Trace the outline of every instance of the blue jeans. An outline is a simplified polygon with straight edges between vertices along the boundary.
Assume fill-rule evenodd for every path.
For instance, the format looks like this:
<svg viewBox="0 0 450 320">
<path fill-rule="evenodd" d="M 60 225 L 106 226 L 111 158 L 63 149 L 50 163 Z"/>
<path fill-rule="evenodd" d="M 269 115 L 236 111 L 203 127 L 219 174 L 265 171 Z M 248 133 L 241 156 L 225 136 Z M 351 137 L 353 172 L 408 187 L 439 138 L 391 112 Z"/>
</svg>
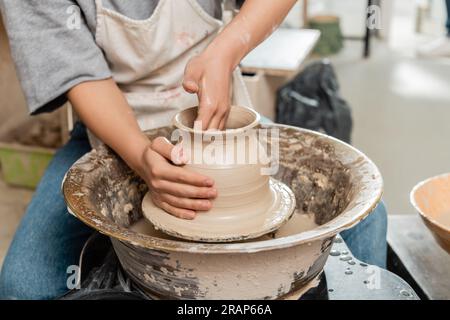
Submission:
<svg viewBox="0 0 450 320">
<path fill-rule="evenodd" d="M 387 242 L 386 238 L 387 230 L 387 212 L 384 203 L 380 202 L 373 212 L 369 216 L 351 229 L 341 232 L 342 237 L 352 253 L 356 258 L 364 262 L 372 265 L 376 265 L 386 270 L 387 248 Z"/>
<path fill-rule="evenodd" d="M 93 231 L 88 227 L 68 213 L 60 190 L 63 177 L 66 172 L 75 161 L 90 150 L 85 128 L 81 125 L 77 124 L 68 143 L 58 151 L 43 177 L 15 235 L 4 262 L 0 277 L 0 299 L 51 299 L 64 294 L 67 290 L 67 268 L 72 265 L 77 265 L 82 246 Z M 342 234 L 350 249 L 356 257 L 363 261 L 384 267 L 386 256 L 386 212 L 382 204 L 371 215 L 352 229 L 347 231 Z"/>
<path fill-rule="evenodd" d="M 92 232 L 90 228 L 68 213 L 61 191 L 61 185 L 64 175 L 74 162 L 90 150 L 90 146 L 87 139 L 86 131 L 83 126 L 78 124 L 73 130 L 70 141 L 58 151 L 49 165 L 17 230 L 4 262 L 0 277 L 0 299 L 52 299 L 68 291 L 66 284 L 68 275 L 66 272 L 69 265 L 78 265 L 79 256 L 84 243 Z"/>
</svg>

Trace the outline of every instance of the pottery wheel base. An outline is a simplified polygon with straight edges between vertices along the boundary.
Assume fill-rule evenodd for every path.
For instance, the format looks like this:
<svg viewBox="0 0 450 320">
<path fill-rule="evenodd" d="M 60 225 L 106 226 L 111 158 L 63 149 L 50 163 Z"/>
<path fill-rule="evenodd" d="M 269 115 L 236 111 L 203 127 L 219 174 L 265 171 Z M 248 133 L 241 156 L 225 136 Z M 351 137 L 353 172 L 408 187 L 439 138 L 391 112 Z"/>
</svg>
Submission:
<svg viewBox="0 0 450 320">
<path fill-rule="evenodd" d="M 253 207 L 235 208 L 233 214 L 228 217 L 217 220 L 213 218 L 214 212 L 199 212 L 194 220 L 184 220 L 171 215 L 153 204 L 149 193 L 146 194 L 142 202 L 142 206 L 144 217 L 150 221 L 156 228 L 172 236 L 187 240 L 205 242 L 228 242 L 239 241 L 256 238 L 265 234 L 275 231 L 291 217 L 295 208 L 295 197 L 292 191 L 284 184 L 274 179 L 270 179 L 270 188 L 272 196 L 272 202 L 264 212 L 259 211 L 252 215 L 243 214 L 244 210 L 249 210 Z M 241 213 L 241 217 L 246 217 L 246 219 L 239 219 Z"/>
</svg>

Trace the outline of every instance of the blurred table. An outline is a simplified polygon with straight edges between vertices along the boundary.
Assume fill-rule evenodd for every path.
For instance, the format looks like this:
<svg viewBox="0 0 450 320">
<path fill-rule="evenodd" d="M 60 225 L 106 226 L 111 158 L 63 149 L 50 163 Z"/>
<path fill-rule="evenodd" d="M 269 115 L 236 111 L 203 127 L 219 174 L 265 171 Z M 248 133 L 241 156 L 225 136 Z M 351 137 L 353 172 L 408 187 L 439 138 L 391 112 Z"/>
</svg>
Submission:
<svg viewBox="0 0 450 320">
<path fill-rule="evenodd" d="M 303 300 L 388 300 L 418 300 L 419 297 L 410 285 L 398 276 L 391 272 L 373 265 L 369 265 L 355 258 L 339 234 L 335 239 L 329 256 L 324 268 L 324 275 L 321 279 L 318 287 L 311 289 L 300 298 Z"/>
<path fill-rule="evenodd" d="M 316 44 L 320 36 L 320 32 L 316 30 L 304 29 L 291 29 L 281 28 L 277 30 L 267 39 L 247 55 L 240 64 L 241 69 L 244 74 L 244 78 L 251 100 L 256 111 L 265 116 L 271 120 L 275 120 L 275 103 L 277 90 L 300 71 L 304 62 L 311 52 Z"/>
<path fill-rule="evenodd" d="M 256 73 L 262 70 L 266 75 L 275 76 L 290 76 L 296 74 L 304 61 L 312 51 L 320 36 L 319 30 L 303 29 L 295 29 L 279 28 L 268 38 L 246 56 L 241 63 L 241 68 L 244 73 Z"/>
<path fill-rule="evenodd" d="M 450 255 L 437 244 L 432 235 L 420 218 L 418 214 L 410 215 L 390 215 L 388 219 L 388 241 L 390 248 L 388 269 L 396 273 L 407 281 L 422 298 L 429 299 L 450 299 Z"/>
</svg>

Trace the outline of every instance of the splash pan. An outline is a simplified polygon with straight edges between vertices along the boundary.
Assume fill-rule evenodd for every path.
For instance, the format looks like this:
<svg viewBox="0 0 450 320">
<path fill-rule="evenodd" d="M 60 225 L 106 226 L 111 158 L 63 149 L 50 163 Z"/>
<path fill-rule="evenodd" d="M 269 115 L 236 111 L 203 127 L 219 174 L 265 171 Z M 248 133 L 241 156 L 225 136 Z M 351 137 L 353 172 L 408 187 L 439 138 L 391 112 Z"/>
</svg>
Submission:
<svg viewBox="0 0 450 320">
<path fill-rule="evenodd" d="M 322 271 L 336 234 L 355 225 L 369 214 L 376 206 L 382 195 L 382 179 L 378 170 L 371 160 L 354 148 L 338 140 L 319 133 L 282 125 L 268 125 L 267 129 L 279 129 L 279 142 L 280 159 L 278 173 L 273 177 L 290 187 L 296 198 L 296 208 L 291 219 L 275 232 L 251 240 L 229 243 L 205 243 L 179 240 L 156 230 L 142 215 L 141 203 L 148 187 L 110 150 L 102 149 L 88 153 L 72 166 L 63 181 L 63 193 L 70 212 L 90 226 L 111 238 L 116 252 L 125 271 L 149 296 L 174 299 L 273 299 L 282 298 L 303 288 Z M 166 127 L 148 132 L 150 138 L 162 135 L 170 138 L 173 127 Z"/>
</svg>

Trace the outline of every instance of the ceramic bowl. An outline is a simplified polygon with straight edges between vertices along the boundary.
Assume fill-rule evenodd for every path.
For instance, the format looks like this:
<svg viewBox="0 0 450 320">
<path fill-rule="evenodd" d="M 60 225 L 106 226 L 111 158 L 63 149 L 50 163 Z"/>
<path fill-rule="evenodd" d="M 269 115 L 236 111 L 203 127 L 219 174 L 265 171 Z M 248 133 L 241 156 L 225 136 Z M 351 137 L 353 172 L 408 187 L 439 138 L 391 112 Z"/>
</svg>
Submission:
<svg viewBox="0 0 450 320">
<path fill-rule="evenodd" d="M 192 241 L 215 242 L 232 242 L 255 238 L 268 233 L 275 231 L 291 217 L 295 208 L 295 196 L 288 186 L 266 174 L 263 168 L 271 165 L 265 148 L 259 140 L 258 126 L 260 117 L 253 109 L 232 105 L 225 131 L 202 131 L 194 127 L 194 121 L 197 117 L 197 107 L 185 109 L 176 115 L 173 122 L 177 129 L 172 134 L 177 141 L 181 140 L 185 149 L 189 155 L 189 161 L 185 168 L 211 178 L 215 181 L 215 187 L 218 192 L 218 197 L 212 201 L 212 208 L 206 212 L 198 212 L 194 220 L 186 220 L 171 215 L 154 205 L 149 193 L 145 196 L 142 204 L 144 215 L 156 228 L 172 236 Z"/>
<path fill-rule="evenodd" d="M 410 196 L 410 201 L 419 213 L 426 225 L 432 233 L 437 242 L 450 254 L 450 173 L 430 178 L 421 182 L 414 187 Z"/>
</svg>

